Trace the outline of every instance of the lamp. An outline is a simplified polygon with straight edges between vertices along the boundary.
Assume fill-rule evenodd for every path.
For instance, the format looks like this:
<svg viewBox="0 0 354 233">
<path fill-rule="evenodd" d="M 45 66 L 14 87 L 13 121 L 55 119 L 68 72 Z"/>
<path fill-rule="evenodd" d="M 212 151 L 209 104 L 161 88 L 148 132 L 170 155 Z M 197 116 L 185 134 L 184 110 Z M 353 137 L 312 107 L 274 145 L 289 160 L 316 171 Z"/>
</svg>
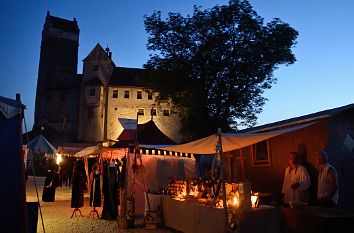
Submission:
<svg viewBox="0 0 354 233">
<path fill-rule="evenodd" d="M 258 195 L 253 195 L 252 194 L 251 199 L 252 208 L 257 208 L 258 207 L 259 199 Z"/>
<path fill-rule="evenodd" d="M 58 166 L 62 160 L 62 155 L 59 153 L 57 153 L 56 156 L 56 162 Z"/>
</svg>

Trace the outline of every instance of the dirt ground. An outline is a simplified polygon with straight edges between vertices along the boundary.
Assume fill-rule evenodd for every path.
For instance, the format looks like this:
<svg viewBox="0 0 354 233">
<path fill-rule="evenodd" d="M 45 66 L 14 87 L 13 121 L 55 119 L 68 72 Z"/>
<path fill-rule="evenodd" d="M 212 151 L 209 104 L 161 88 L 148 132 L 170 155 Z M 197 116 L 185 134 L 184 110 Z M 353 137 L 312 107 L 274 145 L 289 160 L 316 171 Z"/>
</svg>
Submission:
<svg viewBox="0 0 354 233">
<path fill-rule="evenodd" d="M 126 232 L 143 233 L 147 232 L 166 233 L 174 233 L 178 232 L 162 226 L 158 226 L 156 230 L 146 230 L 143 218 L 136 218 L 135 223 L 135 227 L 132 229 L 121 229 L 118 225 L 116 221 L 110 221 L 98 219 L 95 215 L 94 219 L 88 217 L 92 209 L 89 205 L 89 200 L 88 196 L 85 196 L 85 204 L 81 211 L 84 217 L 77 216 L 71 217 L 73 210 L 70 205 L 71 199 L 71 189 L 68 187 L 60 187 L 56 189 L 55 202 L 43 202 L 41 201 L 44 182 L 44 177 L 35 177 L 40 203 L 40 211 L 38 211 L 38 216 L 37 233 L 44 233 L 40 213 L 41 211 L 43 217 L 44 229 L 46 233 L 72 233 L 105 232 Z M 26 184 L 26 194 L 27 202 L 37 202 L 37 197 L 34 179 L 31 175 Z M 97 208 L 99 215 L 101 215 L 102 208 Z"/>
</svg>

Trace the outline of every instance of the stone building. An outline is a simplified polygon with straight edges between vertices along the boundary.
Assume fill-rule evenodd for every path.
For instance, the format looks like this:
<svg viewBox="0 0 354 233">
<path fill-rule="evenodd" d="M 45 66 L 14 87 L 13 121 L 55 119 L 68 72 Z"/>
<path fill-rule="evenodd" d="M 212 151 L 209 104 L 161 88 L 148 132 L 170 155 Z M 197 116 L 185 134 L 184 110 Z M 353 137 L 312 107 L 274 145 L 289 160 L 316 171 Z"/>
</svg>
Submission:
<svg viewBox="0 0 354 233">
<path fill-rule="evenodd" d="M 171 103 L 155 104 L 155 94 L 148 91 L 137 83 L 137 78 L 145 73 L 144 69 L 119 67 L 112 60 L 112 53 L 108 48 L 104 49 L 98 43 L 83 61 L 83 74 L 77 74 L 77 68 L 79 37 L 79 30 L 76 19 L 72 21 L 52 16 L 48 11 L 42 33 L 41 50 L 37 86 L 34 130 L 45 129 L 51 132 L 51 140 L 58 144 L 63 144 L 69 142 L 87 142 L 94 143 L 109 139 L 115 140 L 124 129 L 117 118 L 138 119 L 139 125 L 152 119 L 162 132 L 176 142 L 180 142 L 183 137 L 179 134 L 180 120 L 176 110 Z"/>
</svg>

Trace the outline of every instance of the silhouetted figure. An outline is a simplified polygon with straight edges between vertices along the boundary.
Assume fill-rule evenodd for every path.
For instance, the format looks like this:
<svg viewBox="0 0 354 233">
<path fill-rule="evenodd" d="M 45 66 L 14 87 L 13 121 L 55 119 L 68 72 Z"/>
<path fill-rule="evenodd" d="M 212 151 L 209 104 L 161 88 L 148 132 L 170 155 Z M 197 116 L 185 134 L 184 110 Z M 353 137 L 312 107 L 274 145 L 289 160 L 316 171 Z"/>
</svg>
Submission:
<svg viewBox="0 0 354 233">
<path fill-rule="evenodd" d="M 116 165 L 113 162 L 109 164 L 106 162 L 103 166 L 103 185 L 102 189 L 104 197 L 104 201 L 103 205 L 102 216 L 101 218 L 107 220 L 116 220 L 118 215 L 118 188 L 117 169 Z"/>
<path fill-rule="evenodd" d="M 60 184 L 60 180 L 59 175 L 56 171 L 56 166 L 55 162 L 51 161 L 50 161 L 46 176 L 45 182 L 44 185 L 42 197 L 42 201 L 47 202 L 54 202 L 55 200 L 55 196 L 56 186 L 57 188 Z"/>
<path fill-rule="evenodd" d="M 84 205 L 84 193 L 87 189 L 87 179 L 85 169 L 84 162 L 80 160 L 77 160 L 75 164 L 74 170 L 72 178 L 72 191 L 71 208 L 75 208 L 71 217 L 73 217 L 75 212 L 79 211 L 82 217 L 82 214 L 79 208 L 83 207 Z"/>
</svg>

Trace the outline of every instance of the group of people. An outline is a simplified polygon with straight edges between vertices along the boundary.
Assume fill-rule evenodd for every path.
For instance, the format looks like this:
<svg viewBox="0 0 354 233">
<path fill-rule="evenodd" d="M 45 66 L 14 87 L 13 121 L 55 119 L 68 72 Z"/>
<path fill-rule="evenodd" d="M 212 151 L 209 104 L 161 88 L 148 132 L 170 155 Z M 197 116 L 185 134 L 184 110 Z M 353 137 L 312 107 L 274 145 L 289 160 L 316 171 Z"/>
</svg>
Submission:
<svg viewBox="0 0 354 233">
<path fill-rule="evenodd" d="M 282 189 L 282 193 L 284 196 L 284 203 L 297 202 L 303 202 L 308 203 L 309 197 L 309 190 L 312 184 L 311 183 L 310 176 L 307 170 L 304 166 L 300 164 L 300 155 L 296 152 L 291 152 L 289 156 L 289 166 L 285 170 L 284 180 Z M 321 150 L 317 154 L 317 159 L 320 167 L 319 174 L 317 180 L 317 200 L 316 204 L 319 206 L 331 208 L 337 206 L 338 202 L 338 178 L 336 169 L 328 163 L 328 155 L 326 151 Z"/>
</svg>

